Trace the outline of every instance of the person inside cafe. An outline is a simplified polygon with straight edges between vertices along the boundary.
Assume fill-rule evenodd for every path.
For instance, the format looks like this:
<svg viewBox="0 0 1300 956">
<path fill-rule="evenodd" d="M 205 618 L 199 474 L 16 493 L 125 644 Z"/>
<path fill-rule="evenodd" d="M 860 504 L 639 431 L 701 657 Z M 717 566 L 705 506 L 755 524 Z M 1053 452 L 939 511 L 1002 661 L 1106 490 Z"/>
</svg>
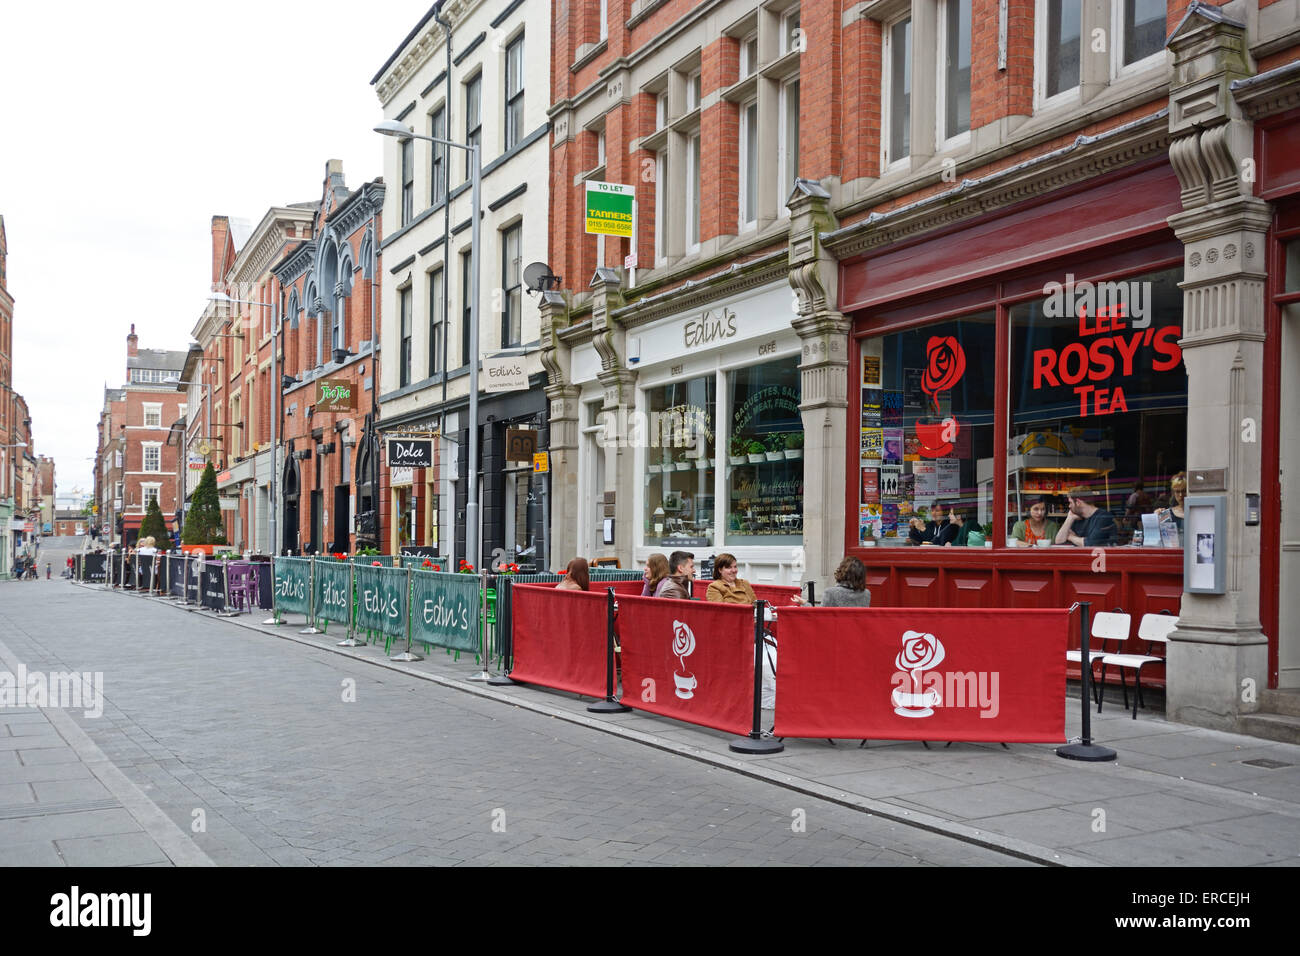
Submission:
<svg viewBox="0 0 1300 956">
<path fill-rule="evenodd" d="M 971 520 L 970 509 L 966 506 L 959 504 L 954 504 L 949 508 L 948 531 L 942 545 L 950 547 L 966 547 L 970 545 L 969 537 L 971 533 L 980 531 L 980 526 Z"/>
<path fill-rule="evenodd" d="M 1059 545 L 1070 544 L 1079 547 L 1102 547 L 1116 544 L 1117 530 L 1115 519 L 1109 512 L 1099 509 L 1095 503 L 1095 494 L 1092 489 L 1080 486 L 1073 489 L 1067 494 L 1069 510 L 1062 525 L 1055 535 L 1054 542 Z"/>
<path fill-rule="evenodd" d="M 1041 542 L 1052 543 L 1060 528 L 1056 522 L 1047 519 L 1047 501 L 1040 497 L 1030 501 L 1027 517 L 1017 522 L 1012 528 L 1011 537 L 1016 540 L 1016 547 L 1037 547 Z"/>
<path fill-rule="evenodd" d="M 911 544 L 922 546 L 941 546 L 949 542 L 956 533 L 956 529 L 949 526 L 949 517 L 950 510 L 943 502 L 937 501 L 929 509 L 930 521 L 923 521 L 919 516 L 913 516 L 910 520 L 909 540 Z"/>
<path fill-rule="evenodd" d="M 720 553 L 715 557 L 713 566 L 714 580 L 709 584 L 706 594 L 706 600 L 713 602 L 740 604 L 753 604 L 757 599 L 753 588 L 749 582 L 738 577 L 738 565 L 735 556 L 729 553 Z"/>
<path fill-rule="evenodd" d="M 1186 491 L 1186 479 L 1185 472 L 1180 471 L 1173 476 L 1170 482 L 1170 502 L 1168 507 L 1156 509 L 1156 514 L 1160 521 L 1172 520 L 1177 527 L 1181 541 L 1184 528 L 1184 503 Z"/>
</svg>

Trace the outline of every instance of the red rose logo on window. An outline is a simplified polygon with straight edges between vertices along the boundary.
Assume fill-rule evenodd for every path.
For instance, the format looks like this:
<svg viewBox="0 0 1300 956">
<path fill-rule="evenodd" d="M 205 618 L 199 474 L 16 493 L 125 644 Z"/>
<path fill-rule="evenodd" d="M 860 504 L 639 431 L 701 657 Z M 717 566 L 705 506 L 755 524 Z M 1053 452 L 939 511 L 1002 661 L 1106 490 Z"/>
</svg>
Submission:
<svg viewBox="0 0 1300 956">
<path fill-rule="evenodd" d="M 963 349 L 954 336 L 931 336 L 927 344 L 927 364 L 922 377 L 922 390 L 931 397 L 937 415 L 939 412 L 938 393 L 949 389 L 961 379 L 966 367 L 966 361 Z"/>
<path fill-rule="evenodd" d="M 964 351 L 954 336 L 933 336 L 928 339 L 926 364 L 921 383 L 923 391 L 930 396 L 936 416 L 941 412 L 937 394 L 950 389 L 963 377 L 966 366 Z M 915 432 L 920 446 L 919 453 L 927 458 L 939 458 L 951 455 L 961 426 L 955 418 L 950 417 L 938 422 L 915 422 Z"/>
</svg>

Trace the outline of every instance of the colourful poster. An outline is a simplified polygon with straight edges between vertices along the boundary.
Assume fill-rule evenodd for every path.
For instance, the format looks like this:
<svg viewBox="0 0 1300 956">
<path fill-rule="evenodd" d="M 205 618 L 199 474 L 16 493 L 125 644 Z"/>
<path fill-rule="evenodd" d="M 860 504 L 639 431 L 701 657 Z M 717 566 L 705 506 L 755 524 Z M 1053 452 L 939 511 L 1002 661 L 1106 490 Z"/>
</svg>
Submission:
<svg viewBox="0 0 1300 956">
<path fill-rule="evenodd" d="M 899 509 L 897 503 L 884 503 L 882 507 L 881 536 L 885 538 L 898 538 Z"/>
<path fill-rule="evenodd" d="M 888 428 L 883 428 L 883 460 L 890 462 L 901 462 L 903 458 L 904 434 L 902 428 Z"/>
<path fill-rule="evenodd" d="M 881 500 L 887 503 L 892 501 L 896 504 L 900 491 L 901 465 L 892 465 L 886 464 L 880 469 L 879 483 Z"/>
<path fill-rule="evenodd" d="M 861 468 L 861 504 L 878 504 L 880 500 L 879 477 L 878 468 Z"/>
<path fill-rule="evenodd" d="M 882 392 L 878 389 L 864 389 L 862 393 L 862 427 L 880 427 L 882 423 Z"/>
<path fill-rule="evenodd" d="M 860 541 L 879 538 L 881 533 L 881 506 L 877 504 L 859 507 L 859 521 Z"/>
<path fill-rule="evenodd" d="M 904 434 L 904 451 L 903 460 L 906 462 L 916 462 L 920 461 L 921 457 L 920 453 L 921 447 L 920 441 L 914 431 L 908 430 Z"/>
<path fill-rule="evenodd" d="M 904 424 L 903 403 L 903 393 L 898 390 L 887 390 L 882 393 L 882 424 L 886 427 L 900 427 Z"/>
<path fill-rule="evenodd" d="M 881 358 L 877 355 L 863 354 L 862 359 L 862 386 L 876 388 L 880 387 Z"/>
<path fill-rule="evenodd" d="M 953 458 L 944 458 L 934 460 L 937 467 L 937 482 L 938 494 L 951 496 L 960 493 L 961 488 L 960 475 L 960 460 Z"/>
<path fill-rule="evenodd" d="M 913 464 L 913 474 L 915 485 L 914 499 L 919 503 L 931 504 L 939 493 L 938 465 L 936 461 L 918 461 Z"/>
<path fill-rule="evenodd" d="M 883 453 L 883 429 L 862 427 L 861 432 L 861 458 L 868 460 L 880 460 Z"/>
</svg>

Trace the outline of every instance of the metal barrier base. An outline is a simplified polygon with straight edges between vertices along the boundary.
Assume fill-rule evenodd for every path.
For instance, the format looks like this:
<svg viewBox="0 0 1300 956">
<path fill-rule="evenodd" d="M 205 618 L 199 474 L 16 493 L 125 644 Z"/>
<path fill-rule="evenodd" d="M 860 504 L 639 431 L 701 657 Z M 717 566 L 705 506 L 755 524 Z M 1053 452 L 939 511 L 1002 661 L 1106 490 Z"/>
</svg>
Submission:
<svg viewBox="0 0 1300 956">
<path fill-rule="evenodd" d="M 1115 750 L 1094 744 L 1077 743 L 1056 748 L 1057 755 L 1067 759 L 1077 760 L 1089 762 L 1104 762 L 1116 760 L 1118 754 Z"/>
<path fill-rule="evenodd" d="M 750 736 L 735 738 L 729 745 L 729 749 L 734 752 L 755 755 L 778 753 L 784 750 L 784 744 L 776 738 L 758 738 Z"/>
<path fill-rule="evenodd" d="M 472 681 L 485 682 L 489 681 L 495 676 L 488 671 L 484 670 L 467 677 L 467 679 Z"/>
<path fill-rule="evenodd" d="M 489 679 L 487 683 L 492 686 L 516 686 L 518 682 L 513 681 L 508 675 L 498 675 Z"/>
<path fill-rule="evenodd" d="M 285 623 L 284 621 L 273 617 L 262 622 L 261 621 L 262 625 L 273 625 L 277 626 Z"/>
<path fill-rule="evenodd" d="M 396 655 L 390 656 L 389 660 L 397 662 L 415 662 L 425 660 L 422 656 L 413 653 L 408 650 Z"/>
<path fill-rule="evenodd" d="M 310 625 L 298 633 L 306 635 L 315 634 L 319 634 L 324 633 L 322 630 L 318 629 Z"/>
<path fill-rule="evenodd" d="M 343 647 L 359 647 L 366 646 L 366 642 L 356 640 L 354 637 L 350 636 L 344 640 L 336 643 L 336 646 Z M 308 633 L 306 630 L 300 633 Z"/>
<path fill-rule="evenodd" d="M 607 699 L 591 704 L 586 708 L 588 712 L 599 713 L 620 713 L 631 712 L 633 708 L 611 699 Z"/>
</svg>

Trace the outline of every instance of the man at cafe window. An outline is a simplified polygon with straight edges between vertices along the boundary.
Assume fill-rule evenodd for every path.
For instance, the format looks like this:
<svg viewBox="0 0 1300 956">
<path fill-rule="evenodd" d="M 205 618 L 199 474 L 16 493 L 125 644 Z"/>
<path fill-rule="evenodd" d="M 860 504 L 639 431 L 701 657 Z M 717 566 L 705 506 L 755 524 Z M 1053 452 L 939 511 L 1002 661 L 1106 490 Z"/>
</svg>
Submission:
<svg viewBox="0 0 1300 956">
<path fill-rule="evenodd" d="M 1099 509 L 1093 504 L 1094 492 L 1089 488 L 1077 487 L 1068 492 L 1069 511 L 1055 538 L 1055 545 L 1069 544 L 1079 547 L 1102 547 L 1115 544 L 1117 533 L 1115 520 L 1110 513 Z"/>
</svg>

